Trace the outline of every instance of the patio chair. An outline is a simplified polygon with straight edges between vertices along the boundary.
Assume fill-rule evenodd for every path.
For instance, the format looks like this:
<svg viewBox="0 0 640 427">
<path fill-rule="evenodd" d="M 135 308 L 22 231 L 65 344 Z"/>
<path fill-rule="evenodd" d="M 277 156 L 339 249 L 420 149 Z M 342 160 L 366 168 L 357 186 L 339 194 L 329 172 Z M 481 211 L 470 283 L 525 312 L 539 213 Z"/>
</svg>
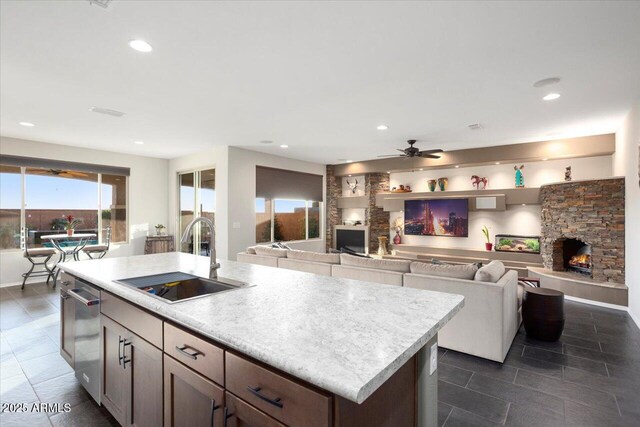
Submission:
<svg viewBox="0 0 640 427">
<path fill-rule="evenodd" d="M 112 233 L 111 227 L 106 227 L 106 238 L 104 244 L 91 245 L 87 245 L 83 248 L 83 252 L 91 259 L 100 259 L 104 257 L 107 253 L 109 249 L 111 237 L 111 231 Z"/>
<path fill-rule="evenodd" d="M 29 248 L 28 228 L 21 228 L 21 240 L 23 243 L 24 250 L 23 255 L 31 264 L 30 268 L 27 272 L 22 274 L 23 280 L 21 290 L 24 289 L 27 279 L 34 277 L 47 277 L 46 283 L 48 286 L 50 278 L 54 277 L 55 273 L 47 264 L 51 258 L 53 256 L 57 253 L 56 249 L 43 247 L 41 248 Z M 37 267 L 43 267 L 44 269 L 33 271 Z"/>
</svg>

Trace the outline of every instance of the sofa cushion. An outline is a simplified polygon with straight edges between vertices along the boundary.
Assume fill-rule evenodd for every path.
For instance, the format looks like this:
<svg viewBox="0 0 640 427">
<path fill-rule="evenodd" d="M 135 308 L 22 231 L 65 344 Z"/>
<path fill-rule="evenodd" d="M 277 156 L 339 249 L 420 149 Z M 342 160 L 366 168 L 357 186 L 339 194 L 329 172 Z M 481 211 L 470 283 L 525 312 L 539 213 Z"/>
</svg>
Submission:
<svg viewBox="0 0 640 427">
<path fill-rule="evenodd" d="M 254 255 L 256 254 L 255 247 L 256 246 L 251 246 L 247 248 L 246 253 L 249 254 Z"/>
<path fill-rule="evenodd" d="M 333 264 L 340 264 L 340 254 L 322 253 L 308 251 L 292 250 L 287 252 L 287 258 L 300 260 L 307 261 L 324 263 Z"/>
<path fill-rule="evenodd" d="M 434 264 L 422 262 L 412 262 L 410 266 L 411 272 L 417 274 L 421 274 L 433 276 L 449 277 L 459 279 L 473 280 L 478 270 L 477 266 L 473 264 L 456 265 L 448 264 Z"/>
<path fill-rule="evenodd" d="M 257 255 L 269 256 L 273 257 L 284 258 L 287 256 L 287 252 L 289 252 L 285 249 L 282 249 L 274 248 L 263 246 L 255 246 L 254 249 Z"/>
<path fill-rule="evenodd" d="M 505 268 L 503 263 L 499 261 L 494 260 L 485 266 L 481 267 L 475 274 L 475 280 L 480 281 L 497 283 L 502 276 L 503 276 L 505 272 Z"/>
<path fill-rule="evenodd" d="M 344 254 L 340 254 L 340 260 L 342 265 L 347 265 L 365 268 L 393 271 L 402 273 L 406 273 L 410 271 L 410 267 L 411 261 L 407 260 L 397 260 L 383 259 L 365 258 Z"/>
</svg>

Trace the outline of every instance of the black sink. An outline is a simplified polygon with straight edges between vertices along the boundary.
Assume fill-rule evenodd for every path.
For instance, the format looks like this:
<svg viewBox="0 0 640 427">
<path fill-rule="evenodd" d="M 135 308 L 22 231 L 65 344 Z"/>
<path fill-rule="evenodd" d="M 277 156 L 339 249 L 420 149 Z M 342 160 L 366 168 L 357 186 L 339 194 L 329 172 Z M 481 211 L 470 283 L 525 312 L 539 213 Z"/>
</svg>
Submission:
<svg viewBox="0 0 640 427">
<path fill-rule="evenodd" d="M 168 302 L 178 302 L 211 294 L 239 289 L 248 286 L 244 283 L 225 278 L 207 279 L 180 272 L 172 272 L 168 273 L 123 279 L 115 282 L 136 288 L 141 291 L 157 297 L 162 298 Z"/>
</svg>

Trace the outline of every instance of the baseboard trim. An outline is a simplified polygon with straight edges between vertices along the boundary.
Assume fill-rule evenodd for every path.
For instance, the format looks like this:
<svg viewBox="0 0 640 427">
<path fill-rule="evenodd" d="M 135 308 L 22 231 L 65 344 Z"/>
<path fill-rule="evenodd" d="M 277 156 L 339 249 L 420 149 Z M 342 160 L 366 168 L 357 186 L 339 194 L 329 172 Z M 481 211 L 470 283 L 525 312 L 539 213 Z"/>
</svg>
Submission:
<svg viewBox="0 0 640 427">
<path fill-rule="evenodd" d="M 628 312 L 628 307 L 615 304 L 606 303 L 587 299 L 580 298 L 572 296 L 565 295 L 565 299 L 573 301 L 592 305 L 607 308 Z"/>
<path fill-rule="evenodd" d="M 635 323 L 638 328 L 640 329 L 640 318 L 636 317 L 636 315 L 629 309 L 627 310 L 629 315 Z"/>
<path fill-rule="evenodd" d="M 0 284 L 0 288 L 10 287 L 20 285 L 22 284 L 22 281 L 19 281 L 15 282 L 8 282 Z M 28 283 L 27 284 L 28 286 Z"/>
</svg>

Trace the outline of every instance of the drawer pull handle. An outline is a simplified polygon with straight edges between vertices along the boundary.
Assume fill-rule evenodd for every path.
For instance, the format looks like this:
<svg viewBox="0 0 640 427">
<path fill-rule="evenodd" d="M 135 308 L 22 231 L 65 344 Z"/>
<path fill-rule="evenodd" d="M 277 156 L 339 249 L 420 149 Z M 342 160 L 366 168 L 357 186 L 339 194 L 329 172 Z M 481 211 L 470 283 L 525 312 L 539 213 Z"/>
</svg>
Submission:
<svg viewBox="0 0 640 427">
<path fill-rule="evenodd" d="M 220 408 L 220 405 L 216 405 L 216 403 L 215 399 L 212 399 L 211 404 L 211 424 L 210 422 L 211 427 L 214 427 L 215 425 L 215 419 L 214 415 L 216 410 Z"/>
<path fill-rule="evenodd" d="M 197 356 L 204 354 L 199 351 L 193 348 L 186 345 L 182 345 L 184 346 L 176 346 L 176 350 L 177 350 L 182 354 L 194 360 L 197 360 Z M 193 354 L 186 351 L 185 351 L 188 347 L 194 350 Z"/>
<path fill-rule="evenodd" d="M 263 400 L 279 408 L 283 408 L 283 406 L 282 399 L 278 397 L 279 398 L 272 399 L 266 396 L 261 393 L 261 387 L 252 387 L 248 386 L 247 389 L 253 394 Z"/>
</svg>

